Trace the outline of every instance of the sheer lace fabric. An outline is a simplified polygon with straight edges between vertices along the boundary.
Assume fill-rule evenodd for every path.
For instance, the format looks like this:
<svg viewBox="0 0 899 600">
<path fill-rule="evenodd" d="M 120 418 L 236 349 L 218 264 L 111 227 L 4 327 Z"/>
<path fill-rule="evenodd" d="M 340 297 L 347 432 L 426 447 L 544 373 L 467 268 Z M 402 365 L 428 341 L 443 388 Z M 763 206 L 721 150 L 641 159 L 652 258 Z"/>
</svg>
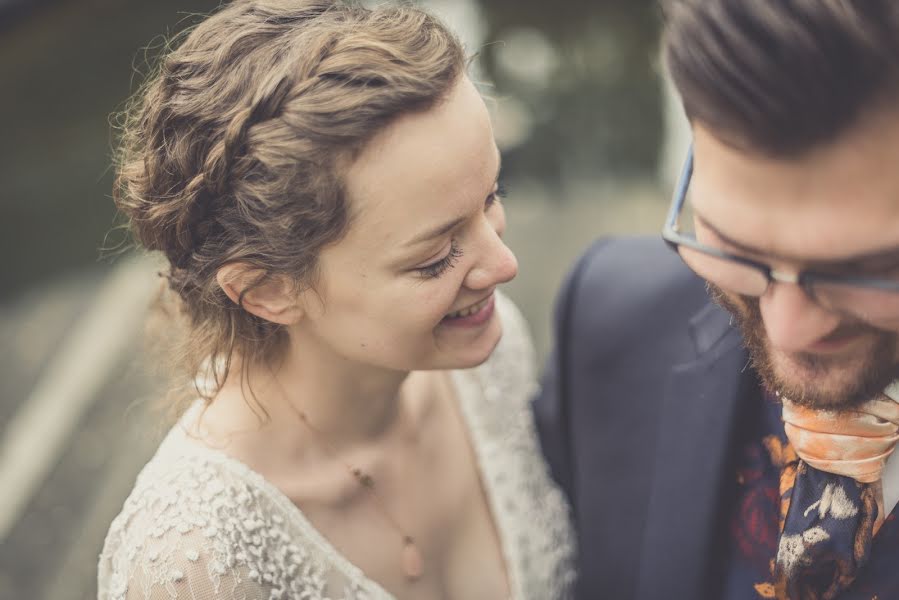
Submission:
<svg viewBox="0 0 899 600">
<path fill-rule="evenodd" d="M 285 495 L 243 464 L 188 437 L 181 426 L 175 426 L 142 471 L 119 516 L 111 524 L 99 562 L 98 585 L 100 600 L 197 599 L 257 599 L 352 600 L 393 598 L 332 547 Z M 536 378 L 533 351 L 523 319 L 510 301 L 498 294 L 497 305 L 505 335 L 489 360 L 478 368 L 451 373 L 478 462 L 481 478 L 496 524 L 515 600 L 567 598 L 574 578 L 574 539 L 564 498 L 551 481 L 540 453 L 529 406 Z"/>
</svg>

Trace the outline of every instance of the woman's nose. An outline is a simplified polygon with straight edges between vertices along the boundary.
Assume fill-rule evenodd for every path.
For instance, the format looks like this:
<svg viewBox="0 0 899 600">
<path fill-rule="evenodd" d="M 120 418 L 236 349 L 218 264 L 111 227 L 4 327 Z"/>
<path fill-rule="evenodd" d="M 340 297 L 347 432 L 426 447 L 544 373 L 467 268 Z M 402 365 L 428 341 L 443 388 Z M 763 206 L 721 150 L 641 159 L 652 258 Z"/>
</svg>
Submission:
<svg viewBox="0 0 899 600">
<path fill-rule="evenodd" d="M 485 235 L 485 241 L 481 243 L 480 258 L 466 276 L 464 285 L 471 289 L 486 289 L 510 281 L 517 275 L 518 265 L 516 257 L 500 237 L 501 233 L 492 227 Z"/>
</svg>

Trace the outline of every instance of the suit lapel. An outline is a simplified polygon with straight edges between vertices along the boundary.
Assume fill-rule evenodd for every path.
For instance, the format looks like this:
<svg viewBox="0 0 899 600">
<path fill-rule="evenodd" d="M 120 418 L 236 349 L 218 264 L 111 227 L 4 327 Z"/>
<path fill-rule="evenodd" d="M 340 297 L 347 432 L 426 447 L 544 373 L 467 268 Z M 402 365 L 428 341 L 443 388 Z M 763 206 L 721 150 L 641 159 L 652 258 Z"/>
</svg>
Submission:
<svg viewBox="0 0 899 600">
<path fill-rule="evenodd" d="M 742 346 L 740 335 L 730 324 L 729 315 L 710 303 L 691 320 L 691 333 L 697 352 L 696 359 L 672 368 L 660 409 L 659 432 L 636 597 L 641 600 L 669 598 L 703 599 L 712 574 L 709 569 L 714 559 L 716 530 L 721 523 L 720 501 L 725 490 L 727 471 L 731 460 L 729 447 L 740 397 L 754 385 L 752 372 L 747 368 L 747 355 Z"/>
</svg>

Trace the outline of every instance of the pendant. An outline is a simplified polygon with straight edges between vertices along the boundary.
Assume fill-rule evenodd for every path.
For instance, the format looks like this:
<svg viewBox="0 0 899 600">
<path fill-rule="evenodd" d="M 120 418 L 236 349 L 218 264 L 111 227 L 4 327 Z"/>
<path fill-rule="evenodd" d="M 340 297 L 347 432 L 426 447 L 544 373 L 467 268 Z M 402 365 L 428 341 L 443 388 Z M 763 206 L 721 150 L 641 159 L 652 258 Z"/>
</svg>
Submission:
<svg viewBox="0 0 899 600">
<path fill-rule="evenodd" d="M 404 544 L 402 552 L 402 566 L 403 572 L 407 579 L 411 581 L 417 580 L 422 575 L 423 569 L 423 560 L 421 554 L 414 541 L 411 537 L 404 538 Z"/>
</svg>

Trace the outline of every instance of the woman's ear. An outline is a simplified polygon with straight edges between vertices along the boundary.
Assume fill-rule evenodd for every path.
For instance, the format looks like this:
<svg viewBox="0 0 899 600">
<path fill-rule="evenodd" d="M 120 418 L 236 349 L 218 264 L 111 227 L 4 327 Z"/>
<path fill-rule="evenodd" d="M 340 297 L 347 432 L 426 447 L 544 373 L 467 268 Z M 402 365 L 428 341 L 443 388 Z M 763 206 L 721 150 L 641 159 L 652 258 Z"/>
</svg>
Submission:
<svg viewBox="0 0 899 600">
<path fill-rule="evenodd" d="M 245 263 L 230 263 L 220 268 L 216 275 L 217 282 L 227 296 L 249 313 L 271 322 L 284 325 L 290 325 L 299 321 L 303 315 L 300 297 L 293 282 L 283 276 L 274 276 L 263 278 L 264 272 Z"/>
</svg>

